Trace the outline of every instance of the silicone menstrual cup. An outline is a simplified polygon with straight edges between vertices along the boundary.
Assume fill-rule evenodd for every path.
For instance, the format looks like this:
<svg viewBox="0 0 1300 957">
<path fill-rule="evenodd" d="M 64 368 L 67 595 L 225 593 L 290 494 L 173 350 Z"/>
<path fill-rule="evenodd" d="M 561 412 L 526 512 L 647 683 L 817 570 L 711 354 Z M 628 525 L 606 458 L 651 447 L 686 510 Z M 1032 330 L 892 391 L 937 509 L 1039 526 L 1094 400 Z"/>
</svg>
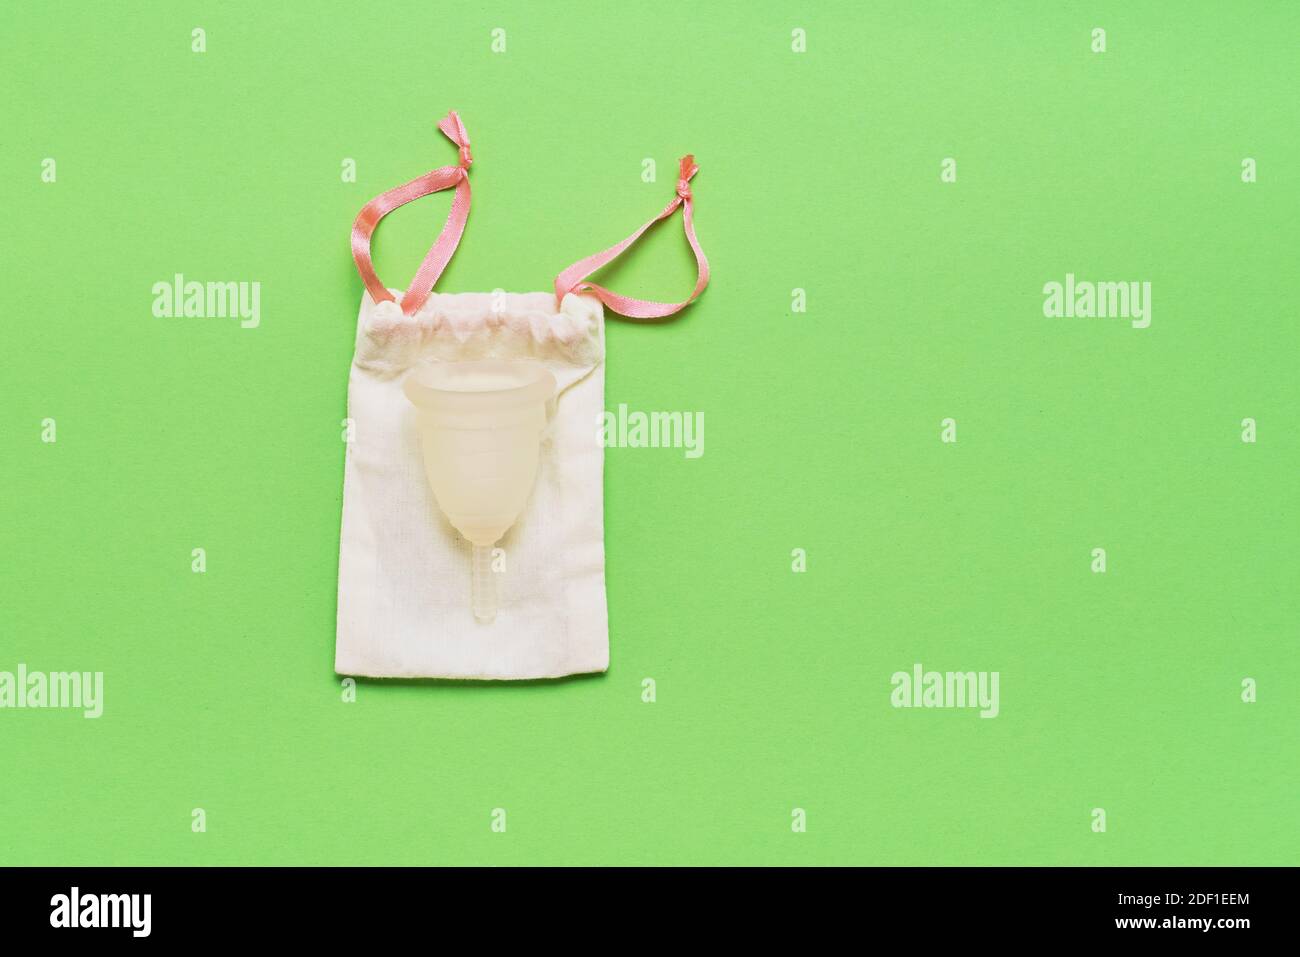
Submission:
<svg viewBox="0 0 1300 957">
<path fill-rule="evenodd" d="M 533 487 L 538 466 L 540 438 L 546 423 L 546 405 L 556 391 L 556 380 L 544 366 L 529 360 L 479 360 L 429 363 L 416 366 L 403 381 L 403 391 L 416 408 L 427 478 L 437 503 L 453 526 L 472 544 L 472 610 L 478 621 L 491 622 L 496 615 L 496 591 L 491 568 L 491 549 L 517 519 Z"/>
</svg>

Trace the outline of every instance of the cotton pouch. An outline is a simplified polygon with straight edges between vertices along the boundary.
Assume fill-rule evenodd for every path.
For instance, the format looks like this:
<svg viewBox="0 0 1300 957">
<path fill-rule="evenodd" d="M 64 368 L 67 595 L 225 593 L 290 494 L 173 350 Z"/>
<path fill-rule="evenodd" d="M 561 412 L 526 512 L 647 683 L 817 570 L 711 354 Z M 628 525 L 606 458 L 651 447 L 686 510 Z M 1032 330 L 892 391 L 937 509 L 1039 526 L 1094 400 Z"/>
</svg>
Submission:
<svg viewBox="0 0 1300 957">
<path fill-rule="evenodd" d="M 438 125 L 460 150 L 460 164 L 438 169 L 381 195 L 363 208 L 352 230 L 353 255 L 366 287 L 361 303 L 348 390 L 347 431 L 339 568 L 335 669 L 339 674 L 396 678 L 533 679 L 607 670 L 609 659 L 603 535 L 603 451 L 598 428 L 604 406 L 605 306 L 637 319 L 669 315 L 695 299 L 707 284 L 708 268 L 693 231 L 689 182 L 696 169 L 691 157 L 684 158 L 676 196 L 664 211 L 623 242 L 574 264 L 556 279 L 555 292 L 434 294 L 431 289 L 460 241 L 469 214 L 469 138 L 455 111 Z M 478 621 L 469 612 L 470 546 L 442 515 L 426 480 L 414 409 L 402 391 L 402 381 L 418 363 L 486 359 L 527 359 L 544 365 L 558 383 L 540 445 L 538 474 L 527 506 L 492 554 L 500 606 L 493 622 Z M 653 223 L 670 215 L 680 205 L 700 272 L 691 298 L 678 305 L 629 299 L 586 281 L 586 276 L 624 251 Z M 446 225 L 405 293 L 385 287 L 374 273 L 370 250 L 372 232 L 384 215 L 408 201 L 448 188 L 457 190 Z"/>
</svg>

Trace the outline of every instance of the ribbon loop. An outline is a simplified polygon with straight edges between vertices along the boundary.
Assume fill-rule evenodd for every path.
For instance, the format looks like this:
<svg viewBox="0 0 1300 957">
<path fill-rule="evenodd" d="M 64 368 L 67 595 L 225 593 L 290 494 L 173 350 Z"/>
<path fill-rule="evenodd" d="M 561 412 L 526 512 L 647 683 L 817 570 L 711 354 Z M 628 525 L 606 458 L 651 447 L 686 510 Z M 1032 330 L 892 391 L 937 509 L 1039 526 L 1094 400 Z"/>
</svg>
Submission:
<svg viewBox="0 0 1300 957">
<path fill-rule="evenodd" d="M 559 274 L 555 281 L 557 306 L 568 293 L 591 292 L 612 310 L 627 317 L 641 319 L 661 318 L 676 313 L 695 300 L 709 283 L 709 264 L 695 234 L 693 219 L 693 194 L 689 183 L 699 169 L 692 154 L 680 159 L 675 196 L 660 214 L 647 222 L 621 242 L 575 263 Z M 638 240 L 644 232 L 656 223 L 671 216 L 679 206 L 683 209 L 684 232 L 694 254 L 697 266 L 697 282 L 690 296 L 681 303 L 665 303 L 628 297 L 613 292 L 595 283 L 587 281 L 587 277 L 619 256 Z"/>
<path fill-rule="evenodd" d="M 396 301 L 393 295 L 375 273 L 371 250 L 371 237 L 380 220 L 398 207 L 432 193 L 454 188 L 455 195 L 445 224 L 402 297 L 401 308 L 406 315 L 413 315 L 425 302 L 456 249 L 466 226 L 471 200 L 468 173 L 472 160 L 469 137 L 458 114 L 453 109 L 437 126 L 458 148 L 460 164 L 435 169 L 407 183 L 382 193 L 364 206 L 354 222 L 351 238 L 353 256 L 364 284 L 375 302 Z"/>
</svg>

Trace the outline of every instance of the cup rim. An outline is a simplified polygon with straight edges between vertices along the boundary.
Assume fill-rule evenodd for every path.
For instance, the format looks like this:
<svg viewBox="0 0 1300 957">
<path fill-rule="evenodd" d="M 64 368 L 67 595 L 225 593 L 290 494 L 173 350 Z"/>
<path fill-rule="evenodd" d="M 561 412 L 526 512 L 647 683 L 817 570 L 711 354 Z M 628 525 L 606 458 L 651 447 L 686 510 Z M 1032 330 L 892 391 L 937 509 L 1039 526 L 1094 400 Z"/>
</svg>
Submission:
<svg viewBox="0 0 1300 957">
<path fill-rule="evenodd" d="M 476 400 L 490 395 L 496 402 L 510 405 L 543 402 L 555 395 L 556 383 L 554 375 L 542 364 L 530 359 L 478 359 L 474 360 L 429 360 L 417 364 L 409 371 L 403 382 L 403 390 L 410 401 L 417 406 L 424 408 L 469 402 L 477 404 Z M 447 387 L 453 376 L 475 373 L 501 373 L 513 376 L 526 372 L 526 377 L 518 384 L 499 389 L 468 389 Z"/>
</svg>

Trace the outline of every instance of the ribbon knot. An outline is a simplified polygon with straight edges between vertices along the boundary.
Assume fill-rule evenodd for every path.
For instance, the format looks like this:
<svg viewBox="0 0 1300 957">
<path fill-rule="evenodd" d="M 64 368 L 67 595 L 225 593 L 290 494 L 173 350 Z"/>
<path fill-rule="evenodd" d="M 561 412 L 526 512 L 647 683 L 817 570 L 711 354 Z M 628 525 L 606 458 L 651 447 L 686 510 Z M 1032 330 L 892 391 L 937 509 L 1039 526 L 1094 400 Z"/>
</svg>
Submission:
<svg viewBox="0 0 1300 957">
<path fill-rule="evenodd" d="M 695 164 L 693 155 L 688 155 L 680 159 L 679 172 L 679 177 L 676 188 L 676 193 L 683 201 L 690 201 L 692 197 L 689 181 L 698 171 L 699 167 Z"/>
<path fill-rule="evenodd" d="M 459 158 L 459 166 L 463 169 L 468 169 L 473 162 L 468 134 L 457 112 L 453 110 L 437 124 L 439 128 L 458 148 Z"/>
</svg>

